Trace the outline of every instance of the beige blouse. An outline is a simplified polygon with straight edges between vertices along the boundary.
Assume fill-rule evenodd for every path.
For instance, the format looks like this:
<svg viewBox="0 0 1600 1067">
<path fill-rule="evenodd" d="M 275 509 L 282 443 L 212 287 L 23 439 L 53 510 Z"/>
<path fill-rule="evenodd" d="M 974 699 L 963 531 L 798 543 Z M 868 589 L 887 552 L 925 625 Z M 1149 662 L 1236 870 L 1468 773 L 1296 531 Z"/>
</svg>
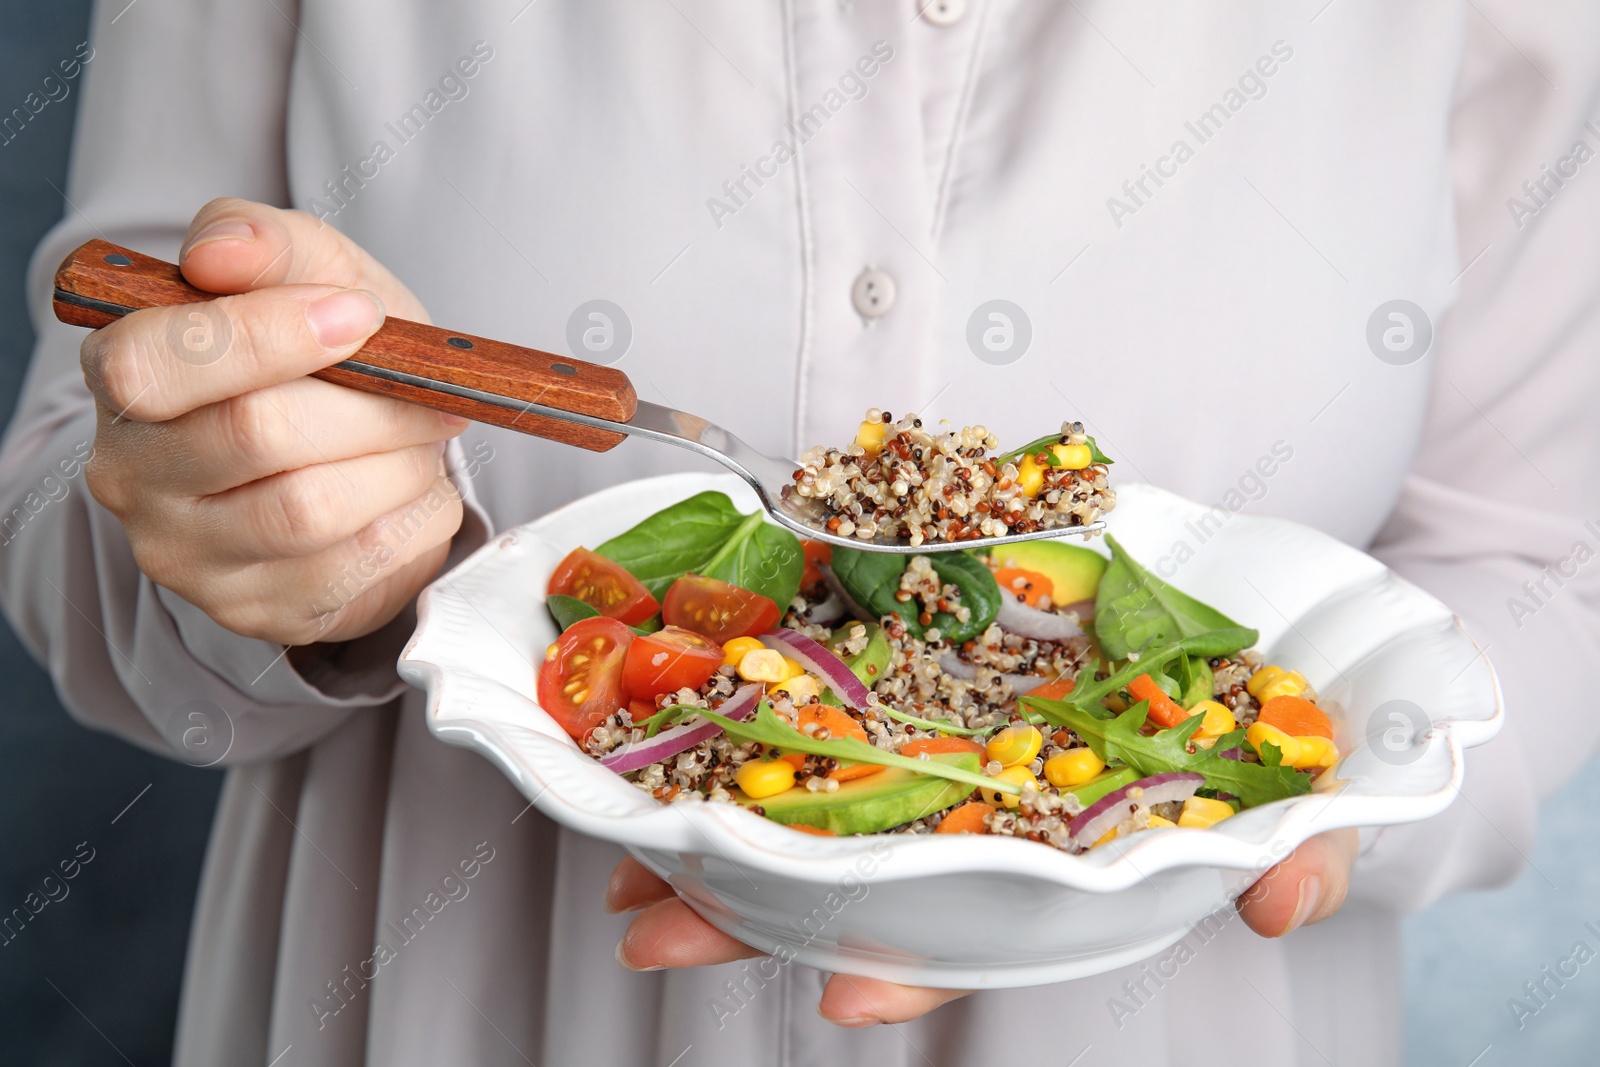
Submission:
<svg viewBox="0 0 1600 1067">
<path fill-rule="evenodd" d="M 1600 583 L 1592 566 L 1561 566 L 1600 516 L 1598 148 L 1600 9 L 1577 0 L 1167 2 L 914 0 L 159 0 L 97 11 L 66 217 L 40 249 L 31 281 L 39 348 L 0 462 L 0 588 L 6 613 L 84 723 L 174 757 L 229 766 L 195 917 L 176 1059 L 184 1067 L 227 1064 L 978 1065 L 1009 1046 L 1057 1064 L 1399 1063 L 1398 915 L 1454 890 L 1504 882 L 1525 862 L 1538 802 L 1591 753 L 1600 725 L 1588 698 L 1600 637 Z M 1136 968 L 1062 986 L 982 993 L 903 1026 L 844 1032 L 813 1013 L 824 975 L 749 963 L 674 973 L 628 974 L 612 958 L 626 922 L 599 905 L 616 851 L 543 820 L 485 760 L 433 741 L 392 664 L 409 619 L 298 674 L 277 647 L 234 636 L 139 574 L 118 523 L 91 501 L 78 474 L 94 425 L 75 356 L 81 332 L 50 321 L 49 275 L 65 251 L 96 234 L 170 259 L 194 210 L 219 194 L 311 209 L 370 249 L 453 328 L 615 361 L 647 398 L 706 413 L 775 455 L 845 438 L 868 405 L 1023 433 L 1081 417 L 1117 461 L 1117 476 L 1314 525 L 1373 552 L 1460 611 L 1501 672 L 1511 712 L 1502 739 L 1470 756 L 1465 796 L 1438 820 L 1367 835 L 1351 902 L 1335 920 L 1272 943 L 1231 921 L 1191 936 L 1192 957 L 1160 982 Z M 473 507 L 456 549 L 606 484 L 687 466 L 684 455 L 633 441 L 603 456 L 475 427 L 450 456 Z M 611 347 L 582 340 L 594 300 L 613 303 Z M 994 300 L 1014 304 L 1010 344 L 982 344 Z M 1269 478 L 1255 464 L 1288 451 Z"/>
</svg>

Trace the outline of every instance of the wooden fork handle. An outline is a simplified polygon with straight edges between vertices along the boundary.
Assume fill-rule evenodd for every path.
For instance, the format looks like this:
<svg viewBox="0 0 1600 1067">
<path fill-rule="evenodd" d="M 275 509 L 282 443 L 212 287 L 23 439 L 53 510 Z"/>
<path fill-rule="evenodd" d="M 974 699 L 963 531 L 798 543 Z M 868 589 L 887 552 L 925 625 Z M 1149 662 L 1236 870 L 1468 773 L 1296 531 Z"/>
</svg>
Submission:
<svg viewBox="0 0 1600 1067">
<path fill-rule="evenodd" d="M 316 372 L 314 376 L 361 391 L 385 395 L 475 420 L 597 451 L 607 451 L 626 438 L 622 433 L 565 421 L 527 410 L 529 404 L 621 423 L 633 418 L 637 405 L 636 392 L 626 375 L 615 369 L 390 316 L 359 351 L 343 362 Z M 177 266 L 97 239 L 81 246 L 64 260 L 55 277 L 54 311 L 61 322 L 93 328 L 103 327 L 133 310 L 210 301 L 216 296 L 187 284 Z M 460 393 L 464 391 L 502 400 L 500 404 Z"/>
</svg>

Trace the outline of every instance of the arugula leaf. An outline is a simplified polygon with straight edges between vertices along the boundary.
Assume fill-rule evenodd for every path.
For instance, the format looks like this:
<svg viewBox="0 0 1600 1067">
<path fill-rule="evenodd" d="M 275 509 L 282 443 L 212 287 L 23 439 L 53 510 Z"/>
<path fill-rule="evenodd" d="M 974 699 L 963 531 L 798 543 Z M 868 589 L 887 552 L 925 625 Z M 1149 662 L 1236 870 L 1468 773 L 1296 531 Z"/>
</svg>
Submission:
<svg viewBox="0 0 1600 1067">
<path fill-rule="evenodd" d="M 808 737 L 779 718 L 769 705 L 763 701 L 752 718 L 740 722 L 702 709 L 700 716 L 720 725 L 730 738 L 740 743 L 755 742 L 777 749 L 897 768 L 1020 796 L 1021 786 L 934 760 L 923 760 L 890 753 L 855 738 L 833 738 L 822 740 Z"/>
<path fill-rule="evenodd" d="M 1236 631 L 1243 640 L 1238 646 L 1204 653 L 1208 656 L 1230 655 L 1255 643 L 1259 636 L 1256 630 L 1242 628 L 1223 614 L 1165 583 L 1132 559 L 1111 534 L 1105 538 L 1113 556 L 1099 583 L 1094 631 L 1107 657 L 1121 659 L 1146 647 L 1209 632 Z"/>
<path fill-rule="evenodd" d="M 1137 660 L 1128 662 L 1104 679 L 1095 681 L 1093 668 L 1086 666 L 1078 671 L 1073 689 L 1064 701 L 1095 717 L 1109 718 L 1111 713 L 1098 704 L 1104 697 L 1127 686 L 1134 678 L 1164 666 L 1178 656 L 1185 654 L 1206 657 L 1223 654 L 1211 650 L 1226 647 L 1243 648 L 1254 641 L 1254 631 L 1234 628 L 1197 634 L 1168 645 L 1141 653 Z M 1044 710 L 1043 705 L 1055 703 L 1030 696 L 1018 698 L 1021 705 Z M 1247 644 L 1236 644 L 1245 636 L 1251 637 Z"/>
<path fill-rule="evenodd" d="M 1062 435 L 1058 432 L 1034 440 L 1025 445 L 997 457 L 994 461 L 997 467 L 1009 462 L 1013 462 L 1026 455 L 1046 451 L 1048 465 L 1059 466 L 1060 462 L 1048 451 L 1052 445 L 1059 443 Z M 1115 462 L 1101 450 L 1093 436 L 1085 435 L 1091 455 L 1091 462 L 1109 465 Z"/>
<path fill-rule="evenodd" d="M 1236 730 L 1218 739 L 1212 747 L 1188 752 L 1187 745 L 1204 718 L 1198 715 L 1175 727 L 1147 736 L 1139 732 L 1148 714 L 1148 702 L 1140 702 L 1114 718 L 1101 719 L 1068 702 L 1037 700 L 1031 705 L 1052 720 L 1076 732 L 1103 761 L 1117 760 L 1133 768 L 1143 777 L 1171 771 L 1195 772 L 1206 776 L 1206 787 L 1235 795 L 1246 808 L 1310 792 L 1310 776 L 1277 764 L 1252 763 L 1224 758 L 1221 753 L 1241 745 L 1245 730 Z"/>
<path fill-rule="evenodd" d="M 1174 660 L 1170 674 L 1176 685 L 1176 692 L 1168 691 L 1170 695 L 1186 708 L 1191 708 L 1199 701 L 1213 698 L 1214 673 L 1205 657 L 1186 655 Z"/>
<path fill-rule="evenodd" d="M 914 636 L 923 637 L 927 629 L 919 623 L 920 601 L 913 599 L 903 603 L 896 599 L 902 577 L 911 557 L 835 547 L 831 565 L 834 575 L 854 600 L 878 616 L 899 615 Z M 964 624 L 948 613 L 934 612 L 931 626 L 938 629 L 943 639 L 952 643 L 964 642 L 982 633 L 998 614 L 1001 604 L 1001 593 L 990 568 L 970 551 L 932 553 L 927 557 L 942 583 L 954 585 L 960 590 L 961 602 L 971 613 Z"/>
<path fill-rule="evenodd" d="M 995 727 L 976 729 L 962 727 L 949 720 L 930 720 L 914 716 L 902 711 L 880 704 L 878 710 L 893 720 L 915 726 L 925 730 L 933 730 L 950 735 L 972 737 L 991 733 Z"/>
<path fill-rule="evenodd" d="M 594 550 L 626 568 L 660 600 L 673 581 L 689 572 L 719 579 L 770 598 L 784 611 L 798 590 L 805 562 L 798 538 L 783 528 L 767 522 L 760 512 L 747 515 L 737 510 L 726 494 L 708 490 L 654 514 L 631 529 L 601 544 Z"/>
</svg>

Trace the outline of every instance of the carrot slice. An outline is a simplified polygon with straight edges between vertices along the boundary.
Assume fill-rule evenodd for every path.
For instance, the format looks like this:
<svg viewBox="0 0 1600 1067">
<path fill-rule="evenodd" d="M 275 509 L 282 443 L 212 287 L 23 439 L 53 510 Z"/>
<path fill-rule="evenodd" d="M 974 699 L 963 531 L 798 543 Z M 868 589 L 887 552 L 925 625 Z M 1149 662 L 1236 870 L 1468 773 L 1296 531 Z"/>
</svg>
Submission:
<svg viewBox="0 0 1600 1067">
<path fill-rule="evenodd" d="M 995 578 L 1003 594 L 1015 598 L 1030 607 L 1038 607 L 1041 597 L 1053 595 L 1053 583 L 1047 575 L 1039 572 L 1018 568 L 1001 568 L 995 572 Z"/>
<path fill-rule="evenodd" d="M 799 727 L 804 733 L 809 723 L 828 729 L 830 737 L 834 739 L 851 737 L 864 743 L 869 743 L 869 738 L 863 726 L 847 712 L 840 708 L 814 702 L 802 708 L 799 714 Z M 875 774 L 884 769 L 881 765 L 862 763 L 852 763 L 839 766 L 829 774 L 829 778 L 843 782 Z"/>
<path fill-rule="evenodd" d="M 940 834 L 971 833 L 985 833 L 984 824 L 987 813 L 993 809 L 981 802 L 969 801 L 951 810 L 940 823 L 935 832 Z"/>
<path fill-rule="evenodd" d="M 1025 695 L 1042 699 L 1059 700 L 1073 692 L 1075 681 L 1072 677 L 1063 677 L 1043 684 L 1033 689 Z"/>
<path fill-rule="evenodd" d="M 820 827 L 816 827 L 804 824 L 795 823 L 786 825 L 792 830 L 817 836 L 833 837 L 837 836 L 836 832 L 832 830 Z"/>
<path fill-rule="evenodd" d="M 1268 699 L 1261 709 L 1258 720 L 1294 737 L 1317 736 L 1333 740 L 1332 724 L 1328 715 L 1310 701 L 1298 696 L 1281 695 Z"/>
<path fill-rule="evenodd" d="M 930 755 L 944 754 L 967 753 L 981 754 L 985 752 L 984 746 L 968 739 L 957 737 L 917 738 L 906 743 L 900 750 L 901 755 L 914 759 L 924 752 Z"/>
<path fill-rule="evenodd" d="M 1172 728 L 1184 722 L 1188 717 L 1186 710 L 1169 696 L 1160 687 L 1148 674 L 1141 674 L 1127 685 L 1127 689 L 1136 701 L 1149 701 L 1149 720 L 1164 728 Z"/>
</svg>

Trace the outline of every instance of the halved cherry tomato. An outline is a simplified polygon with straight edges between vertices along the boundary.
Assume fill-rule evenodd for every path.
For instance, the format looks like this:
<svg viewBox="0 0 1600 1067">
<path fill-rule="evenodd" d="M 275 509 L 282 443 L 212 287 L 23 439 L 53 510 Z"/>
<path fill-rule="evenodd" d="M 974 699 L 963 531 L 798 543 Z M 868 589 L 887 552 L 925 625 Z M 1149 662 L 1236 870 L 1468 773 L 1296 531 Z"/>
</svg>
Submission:
<svg viewBox="0 0 1600 1067">
<path fill-rule="evenodd" d="M 550 580 L 546 595 L 564 595 L 574 597 L 592 606 L 603 615 L 630 625 L 641 623 L 650 618 L 659 610 L 659 604 L 642 583 L 619 564 L 581 546 L 569 553 L 557 567 Z"/>
<path fill-rule="evenodd" d="M 1003 568 L 996 571 L 994 576 L 1003 594 L 1015 598 L 1030 607 L 1038 607 L 1041 598 L 1045 596 L 1053 596 L 1053 583 L 1047 575 L 1039 572 L 1018 568 Z"/>
<path fill-rule="evenodd" d="M 941 736 L 929 738 L 919 738 L 908 742 L 901 747 L 900 754 L 914 759 L 924 752 L 930 755 L 943 754 L 966 753 L 982 754 L 986 751 L 984 746 L 966 738 Z"/>
<path fill-rule="evenodd" d="M 662 693 L 675 692 L 683 688 L 698 690 L 722 664 L 723 654 L 720 647 L 701 635 L 669 624 L 656 633 L 637 636 L 628 651 L 623 676 L 623 688 L 632 699 L 650 700 Z"/>
<path fill-rule="evenodd" d="M 805 560 L 805 564 L 800 586 L 801 592 L 810 594 L 824 582 L 820 566 L 831 564 L 833 546 L 823 542 L 803 540 L 802 544 Z"/>
<path fill-rule="evenodd" d="M 663 604 L 663 622 L 691 630 L 723 645 L 737 637 L 754 636 L 769 631 L 778 623 L 781 614 L 777 605 L 769 598 L 717 579 L 694 575 L 686 575 L 674 582 L 667 592 Z"/>
<path fill-rule="evenodd" d="M 623 707 L 622 680 L 624 665 L 635 634 L 629 627 L 614 619 L 599 616 L 581 620 L 568 628 L 548 650 L 539 670 L 537 692 L 539 705 L 571 735 L 580 740 L 607 716 Z"/>
<path fill-rule="evenodd" d="M 654 715 L 658 710 L 653 702 L 649 700 L 629 699 L 628 706 L 634 724 L 638 724 Z"/>
</svg>

